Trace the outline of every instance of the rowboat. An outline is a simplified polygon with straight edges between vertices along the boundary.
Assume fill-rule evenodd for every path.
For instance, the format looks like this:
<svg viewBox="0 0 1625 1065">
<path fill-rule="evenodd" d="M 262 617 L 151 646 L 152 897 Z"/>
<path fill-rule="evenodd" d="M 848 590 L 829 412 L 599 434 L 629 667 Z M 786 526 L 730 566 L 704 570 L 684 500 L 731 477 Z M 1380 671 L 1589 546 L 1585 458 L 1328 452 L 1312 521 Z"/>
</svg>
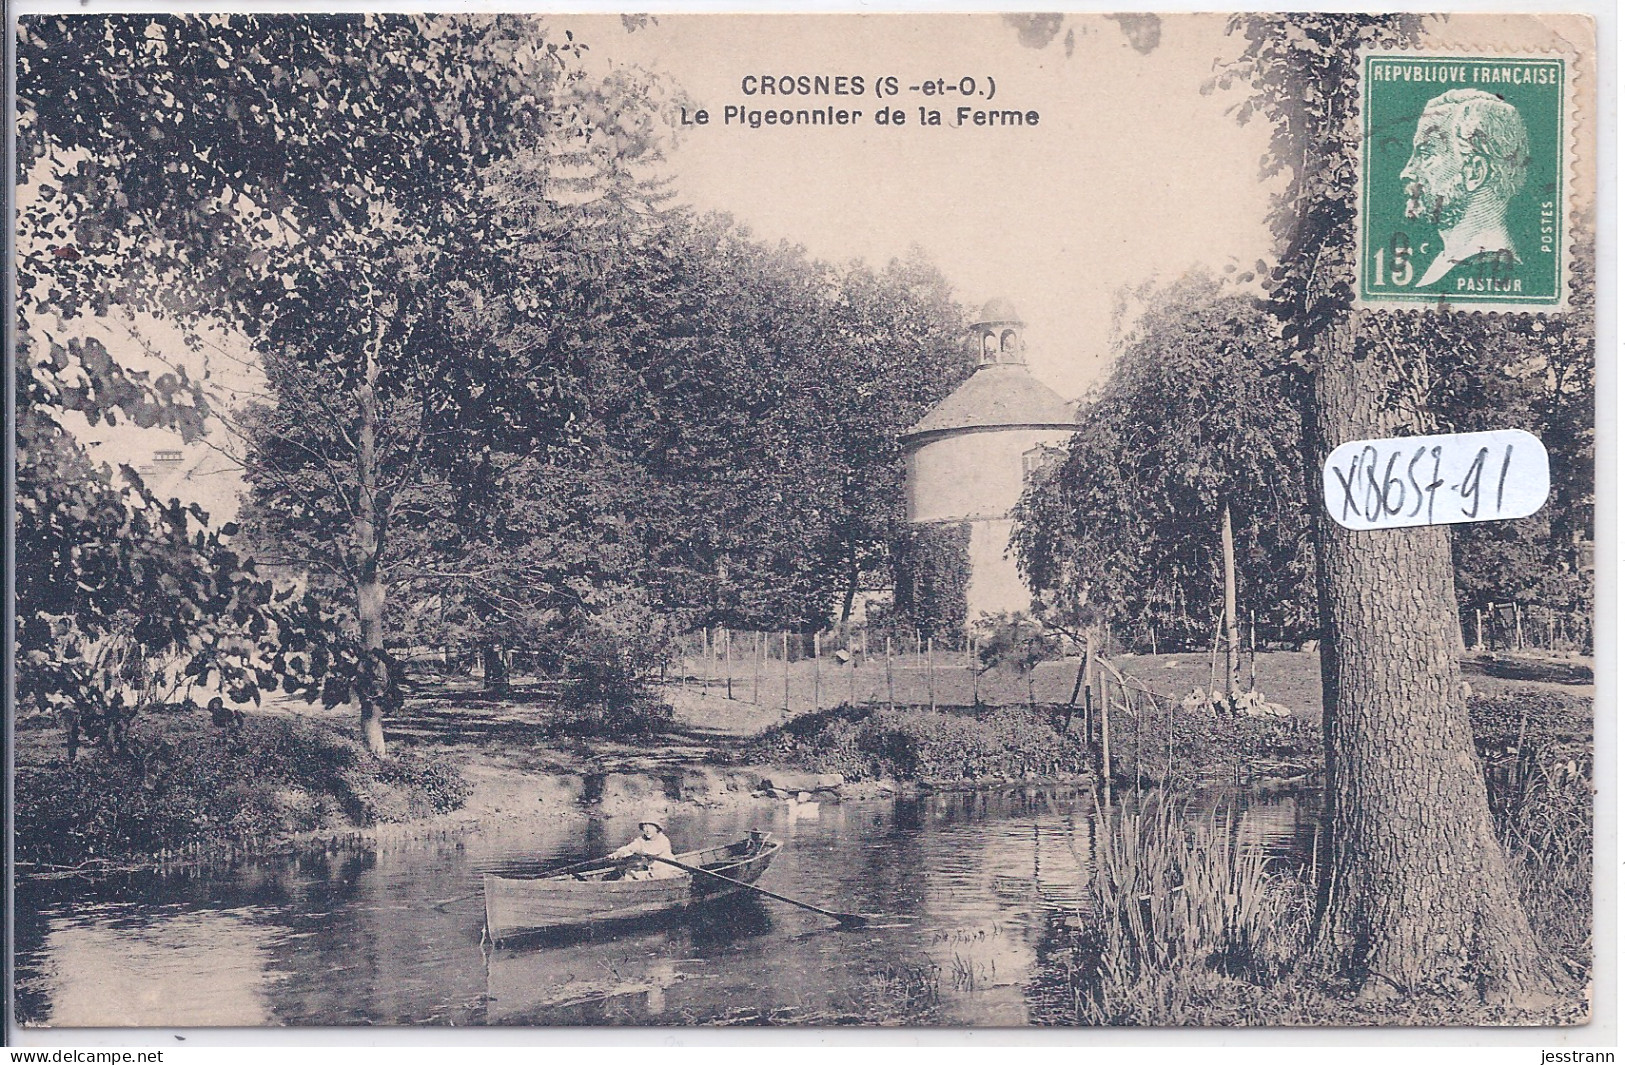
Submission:
<svg viewBox="0 0 1625 1065">
<path fill-rule="evenodd" d="M 708 871 L 716 876 L 695 876 L 686 872 L 664 879 L 609 879 L 621 866 L 609 858 L 565 873 L 529 878 L 484 875 L 486 933 L 493 942 L 533 933 L 581 928 L 593 924 L 633 920 L 736 894 L 761 877 L 783 844 L 767 833 L 753 832 L 748 838 L 731 844 L 673 855 L 676 861 Z M 731 887 L 717 876 L 737 883 Z"/>
</svg>

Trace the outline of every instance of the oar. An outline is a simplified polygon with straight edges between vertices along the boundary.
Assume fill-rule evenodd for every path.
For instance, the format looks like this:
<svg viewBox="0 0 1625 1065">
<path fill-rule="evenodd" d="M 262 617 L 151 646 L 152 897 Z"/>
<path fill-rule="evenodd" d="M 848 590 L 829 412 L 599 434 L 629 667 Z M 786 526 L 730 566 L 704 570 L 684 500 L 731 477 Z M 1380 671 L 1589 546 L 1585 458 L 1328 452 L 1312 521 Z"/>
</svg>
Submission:
<svg viewBox="0 0 1625 1065">
<path fill-rule="evenodd" d="M 709 877 L 737 888 L 743 888 L 782 902 L 803 908 L 835 920 L 844 927 L 861 927 L 869 923 L 869 918 L 864 915 L 832 911 L 778 894 L 774 892 L 721 875 L 702 868 L 691 866 L 670 858 L 650 855 L 649 859 L 670 865 L 692 874 Z"/>
<path fill-rule="evenodd" d="M 616 863 L 617 859 L 606 857 L 600 857 L 546 870 L 540 874 L 539 878 L 545 878 L 577 870 L 594 865 L 610 865 Z"/>
</svg>

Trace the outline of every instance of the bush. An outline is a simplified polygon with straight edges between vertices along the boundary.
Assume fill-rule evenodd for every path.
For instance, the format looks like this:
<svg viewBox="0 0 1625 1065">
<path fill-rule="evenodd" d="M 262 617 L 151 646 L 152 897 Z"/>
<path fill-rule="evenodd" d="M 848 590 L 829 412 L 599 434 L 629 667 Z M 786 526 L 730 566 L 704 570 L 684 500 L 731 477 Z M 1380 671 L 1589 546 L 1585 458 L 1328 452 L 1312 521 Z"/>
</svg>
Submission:
<svg viewBox="0 0 1625 1065">
<path fill-rule="evenodd" d="M 144 857 L 194 844 L 236 844 L 263 841 L 294 832 L 405 820 L 453 810 L 466 801 L 468 786 L 454 766 L 408 754 L 380 761 L 360 744 L 321 725 L 300 719 L 254 717 L 230 732 L 183 722 L 144 723 L 133 737 L 129 758 L 109 758 L 96 751 L 75 761 L 19 771 L 17 778 L 16 847 L 23 860 L 55 862 Z"/>
<path fill-rule="evenodd" d="M 644 678 L 644 669 L 624 640 L 613 633 L 594 629 L 573 635 L 564 656 L 565 679 L 556 700 L 561 717 L 558 730 L 575 734 L 619 735 L 652 733 L 669 726 L 675 714 L 671 706 L 660 699 Z"/>
<path fill-rule="evenodd" d="M 889 710 L 844 706 L 804 716 L 765 732 L 745 751 L 745 758 L 793 765 L 820 772 L 840 772 L 851 780 L 892 779 L 974 779 L 984 777 L 1083 771 L 1089 762 L 1079 737 L 1062 734 L 1042 715 L 1021 707 L 1005 707 L 977 717 L 913 709 Z"/>
<path fill-rule="evenodd" d="M 1186 786 L 1205 782 L 1234 780 L 1239 768 L 1244 775 L 1256 771 L 1263 762 L 1296 766 L 1305 772 L 1320 764 L 1322 739 L 1318 725 L 1295 717 L 1255 716 L 1186 709 L 1165 699 L 1136 698 L 1134 714 L 1114 700 L 1110 721 L 1113 779 L 1132 783 L 1137 772 L 1143 781 L 1163 786 Z"/>
<path fill-rule="evenodd" d="M 1519 688 L 1492 695 L 1475 695 L 1468 700 L 1472 729 L 1482 754 L 1491 756 L 1519 746 L 1543 748 L 1558 744 L 1578 744 L 1589 748 L 1592 737 L 1593 706 L 1589 701 L 1555 691 L 1527 688 Z"/>
</svg>

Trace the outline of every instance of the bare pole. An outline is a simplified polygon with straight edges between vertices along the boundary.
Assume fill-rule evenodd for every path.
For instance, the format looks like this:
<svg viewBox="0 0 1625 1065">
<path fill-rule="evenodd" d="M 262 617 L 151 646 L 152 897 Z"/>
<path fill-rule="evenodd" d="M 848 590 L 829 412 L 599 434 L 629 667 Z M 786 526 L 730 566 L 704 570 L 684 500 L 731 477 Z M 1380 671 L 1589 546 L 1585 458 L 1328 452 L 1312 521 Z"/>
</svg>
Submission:
<svg viewBox="0 0 1625 1065">
<path fill-rule="evenodd" d="M 732 683 L 733 679 L 732 674 L 731 631 L 725 626 L 722 630 L 724 647 L 726 678 L 726 698 L 730 701 L 734 699 Z"/>
<path fill-rule="evenodd" d="M 753 669 L 752 704 L 760 705 L 761 660 L 762 654 L 762 634 L 754 631 L 752 657 Z"/>
<path fill-rule="evenodd" d="M 1209 691 L 1216 690 L 1217 660 L 1219 642 L 1224 619 L 1222 613 L 1216 618 L 1213 639 L 1210 649 L 1210 681 L 1208 687 Z"/>
<path fill-rule="evenodd" d="M 1224 575 L 1224 613 L 1226 656 L 1226 693 L 1234 695 L 1239 677 L 1239 645 L 1234 537 L 1230 505 L 1227 500 L 1223 505 L 1221 535 Z"/>
<path fill-rule="evenodd" d="M 935 684 L 934 649 L 934 637 L 928 637 L 926 645 L 928 681 L 929 698 L 931 711 L 935 712 L 937 708 L 937 702 Z"/>
<path fill-rule="evenodd" d="M 1086 651 L 1091 666 L 1090 691 L 1098 694 L 1099 706 L 1100 733 L 1101 781 L 1109 794 L 1111 775 L 1111 763 L 1109 705 L 1105 672 L 1097 657 L 1102 652 L 1097 643 L 1104 644 L 1103 640 L 1097 641 L 1096 631 L 1091 629 L 1088 635 Z"/>
<path fill-rule="evenodd" d="M 787 716 L 790 711 L 790 663 L 788 634 L 787 630 L 781 630 L 784 671 L 784 711 Z"/>
<path fill-rule="evenodd" d="M 853 707 L 857 705 L 856 693 L 857 689 L 856 681 L 857 659 L 853 651 L 851 631 L 848 627 L 846 641 L 849 660 L 848 665 L 849 691 L 849 705 Z"/>
<path fill-rule="evenodd" d="M 1257 691 L 1256 650 L 1257 643 L 1256 634 L 1256 613 L 1249 609 L 1249 646 L 1248 650 L 1249 668 L 1249 691 Z"/>
<path fill-rule="evenodd" d="M 892 658 L 892 638 L 888 635 L 886 639 L 885 656 L 885 666 L 887 690 L 887 709 L 892 711 L 895 707 L 895 700 Z"/>
<path fill-rule="evenodd" d="M 813 708 L 815 713 L 821 709 L 821 634 L 815 630 L 813 637 Z"/>
<path fill-rule="evenodd" d="M 1107 789 L 1110 790 L 1112 772 L 1109 711 L 1110 705 L 1105 670 L 1097 664 L 1097 678 L 1099 694 L 1103 775 Z"/>
<path fill-rule="evenodd" d="M 702 694 L 708 696 L 711 679 L 712 653 L 711 634 L 709 624 L 702 629 L 702 664 L 703 673 L 702 686 Z"/>
</svg>

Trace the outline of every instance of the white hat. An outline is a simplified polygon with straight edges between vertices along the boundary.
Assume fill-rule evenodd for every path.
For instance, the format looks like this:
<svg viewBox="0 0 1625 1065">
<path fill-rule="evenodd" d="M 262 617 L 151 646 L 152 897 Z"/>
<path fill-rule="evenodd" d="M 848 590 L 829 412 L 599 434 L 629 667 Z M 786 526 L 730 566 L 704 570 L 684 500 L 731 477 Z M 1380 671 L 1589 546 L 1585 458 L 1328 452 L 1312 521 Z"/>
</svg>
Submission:
<svg viewBox="0 0 1625 1065">
<path fill-rule="evenodd" d="M 651 811 L 646 811 L 640 818 L 638 822 L 639 827 L 650 823 L 663 832 L 664 828 L 663 817 Z"/>
</svg>

